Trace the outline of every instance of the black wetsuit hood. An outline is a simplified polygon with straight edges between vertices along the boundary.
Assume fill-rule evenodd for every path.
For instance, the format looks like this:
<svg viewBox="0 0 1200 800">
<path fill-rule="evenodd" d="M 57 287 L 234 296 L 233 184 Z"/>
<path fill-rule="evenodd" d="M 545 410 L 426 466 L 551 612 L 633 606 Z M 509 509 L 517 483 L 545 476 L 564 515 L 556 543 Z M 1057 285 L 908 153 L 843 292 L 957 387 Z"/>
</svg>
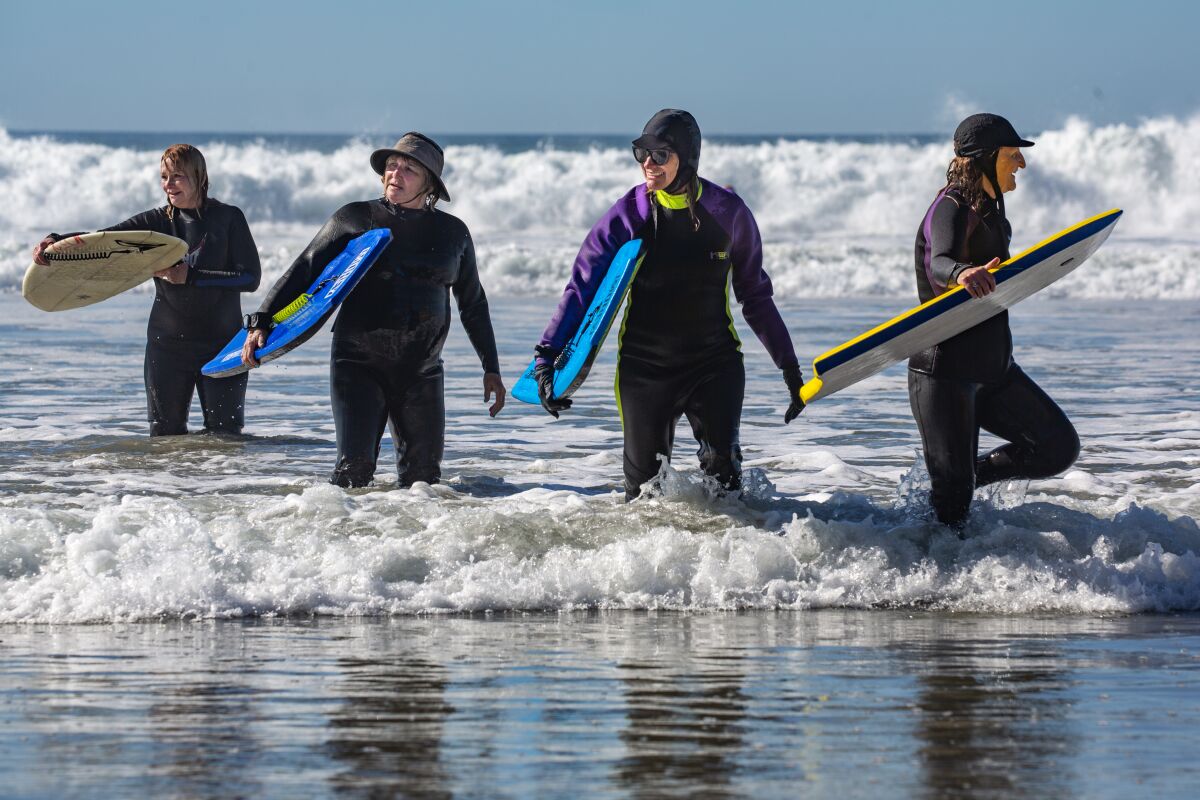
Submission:
<svg viewBox="0 0 1200 800">
<path fill-rule="evenodd" d="M 674 182 L 664 190 L 670 194 L 681 194 L 694 183 L 698 176 L 698 167 L 701 148 L 701 134 L 696 120 L 689 112 L 676 109 L 663 109 L 656 113 L 645 125 L 642 135 L 633 141 L 633 146 L 651 149 L 667 148 L 676 153 L 681 163 Z"/>
</svg>

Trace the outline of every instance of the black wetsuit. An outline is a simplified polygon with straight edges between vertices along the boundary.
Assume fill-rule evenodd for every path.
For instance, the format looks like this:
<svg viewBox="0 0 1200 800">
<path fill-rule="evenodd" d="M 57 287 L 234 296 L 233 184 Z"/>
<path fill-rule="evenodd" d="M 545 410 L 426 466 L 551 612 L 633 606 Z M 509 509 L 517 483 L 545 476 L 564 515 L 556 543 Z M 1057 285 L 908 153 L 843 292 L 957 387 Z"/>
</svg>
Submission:
<svg viewBox="0 0 1200 800">
<path fill-rule="evenodd" d="M 921 434 L 931 485 L 931 502 L 940 522 L 957 525 L 965 521 L 975 487 L 1007 479 L 1049 477 L 1066 469 L 1078 456 L 1080 440 L 1064 412 L 1014 363 L 1007 310 L 912 357 L 909 363 L 909 400 Z M 925 302 L 943 293 L 967 267 L 984 265 L 993 258 L 1008 259 L 1011 227 L 991 199 L 985 198 L 978 213 L 954 189 L 939 193 L 919 228 L 916 241 L 916 282 L 920 301 Z M 1009 442 L 981 457 L 977 457 L 980 427 Z"/>
<path fill-rule="evenodd" d="M 201 375 L 200 368 L 223 348 L 241 327 L 240 293 L 256 291 L 262 274 L 258 252 L 241 209 L 210 198 L 201 210 L 175 209 L 171 218 L 167 206 L 152 209 L 103 230 L 151 230 L 184 239 L 189 249 L 183 260 L 188 266 L 186 283 L 176 285 L 155 277 L 155 298 L 148 324 L 144 371 L 151 436 L 185 434 L 193 391 L 199 394 L 205 430 L 239 434 L 243 426 L 247 374 L 218 379 Z"/>
<path fill-rule="evenodd" d="M 418 481 L 435 482 L 440 478 L 445 423 L 441 351 L 450 327 L 450 290 L 456 295 L 459 317 L 486 373 L 499 373 L 499 363 L 486 295 L 481 285 L 469 230 L 459 219 L 438 210 L 407 210 L 380 199 L 348 204 L 337 211 L 266 297 L 260 311 L 274 314 L 306 289 L 321 271 L 354 238 L 373 228 L 389 228 L 395 237 L 343 304 L 334 327 L 331 364 L 331 395 L 339 454 L 330 482 L 343 486 L 364 486 L 373 479 L 383 430 L 389 422 L 402 486 Z"/>
<path fill-rule="evenodd" d="M 698 455 L 703 469 L 729 488 L 739 488 L 741 477 L 739 431 L 745 381 L 742 353 L 729 305 L 730 284 L 743 309 L 744 316 L 780 369 L 798 364 L 791 341 L 772 296 L 772 285 L 762 266 L 761 240 L 751 212 L 736 194 L 701 178 L 701 191 L 694 208 L 698 229 L 681 196 L 659 192 L 651 198 L 644 186 L 635 187 L 613 206 L 588 235 L 573 268 L 572 277 L 539 345 L 539 352 L 558 353 L 577 328 L 617 248 L 634 237 L 643 239 L 643 258 L 631 286 L 625 319 L 622 323 L 616 381 L 617 400 L 624 433 L 624 473 L 627 498 L 637 497 L 641 485 L 659 471 L 659 455 L 670 458 L 677 421 L 686 414 L 699 446 Z"/>
</svg>

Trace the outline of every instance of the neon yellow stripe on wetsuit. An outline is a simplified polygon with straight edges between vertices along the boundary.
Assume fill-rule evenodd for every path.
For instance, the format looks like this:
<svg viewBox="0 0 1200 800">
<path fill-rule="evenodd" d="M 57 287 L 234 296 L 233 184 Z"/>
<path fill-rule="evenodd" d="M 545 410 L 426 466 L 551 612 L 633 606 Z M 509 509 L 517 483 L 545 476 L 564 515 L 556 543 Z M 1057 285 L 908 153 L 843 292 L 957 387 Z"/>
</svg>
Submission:
<svg viewBox="0 0 1200 800">
<path fill-rule="evenodd" d="M 665 208 L 676 210 L 686 209 L 688 205 L 686 194 L 673 195 L 658 189 L 655 193 L 655 197 L 659 205 Z M 696 198 L 697 202 L 704 192 L 702 182 L 698 187 Z"/>
<path fill-rule="evenodd" d="M 657 215 L 646 221 L 638 233 L 649 243 L 645 259 L 653 263 L 650 271 L 635 276 L 618 335 L 618 358 L 614 392 L 622 424 L 625 420 L 620 381 L 621 367 L 635 363 L 655 364 L 664 369 L 689 368 L 690 364 L 742 352 L 731 309 L 732 268 L 730 231 L 697 204 L 692 205 L 704 221 L 699 230 L 694 229 L 687 196 L 654 192 Z M 704 183 L 699 183 L 697 197 L 704 192 Z"/>
<path fill-rule="evenodd" d="M 742 344 L 736 329 L 730 302 L 730 289 L 732 273 L 732 263 L 726 273 L 725 292 L 725 309 L 729 322 L 728 328 L 739 352 L 742 352 Z M 688 208 L 687 194 L 673 195 L 659 189 L 655 194 L 656 199 L 662 207 L 674 210 L 682 210 Z M 699 183 L 696 199 L 699 200 L 703 192 L 703 184 Z"/>
<path fill-rule="evenodd" d="M 617 369 L 614 378 L 614 393 L 620 419 L 624 427 L 624 417 L 622 407 L 619 382 L 620 370 L 620 357 L 626 326 L 632 303 L 632 293 L 631 291 L 623 314 L 621 327 L 618 337 Z M 661 207 L 676 210 L 686 209 L 688 205 L 687 194 L 674 195 L 658 189 L 654 194 L 656 200 Z M 699 184 L 697 192 L 697 201 L 703 192 L 703 185 Z M 639 261 L 639 268 L 645 257 L 644 254 Z M 728 307 L 728 290 L 726 296 L 726 304 Z M 636 271 L 630 285 L 636 278 Z"/>
</svg>

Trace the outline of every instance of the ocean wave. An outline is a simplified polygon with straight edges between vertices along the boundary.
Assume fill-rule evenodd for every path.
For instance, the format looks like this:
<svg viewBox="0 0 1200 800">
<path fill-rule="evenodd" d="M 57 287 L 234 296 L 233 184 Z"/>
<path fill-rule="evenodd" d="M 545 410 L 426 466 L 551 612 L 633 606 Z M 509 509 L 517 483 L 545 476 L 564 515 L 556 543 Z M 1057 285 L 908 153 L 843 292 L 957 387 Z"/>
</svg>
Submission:
<svg viewBox="0 0 1200 800">
<path fill-rule="evenodd" d="M 703 174 L 738 191 L 755 213 L 764 237 L 766 263 L 778 287 L 795 295 L 911 294 L 911 245 L 916 225 L 942 180 L 949 153 L 949 143 L 783 139 L 755 144 L 705 143 Z M 1055 287 L 1055 294 L 1077 297 L 1200 297 L 1200 287 L 1182 266 L 1200 256 L 1195 220 L 1200 218 L 1200 191 L 1193 178 L 1200 163 L 1200 117 L 1148 119 L 1133 125 L 1097 126 L 1076 118 L 1040 135 L 1007 207 L 1016 227 L 1014 248 L 1025 247 L 1066 226 L 1113 206 L 1126 211 L 1111 241 L 1092 266 Z M 492 291 L 554 293 L 561 288 L 574 251 L 589 227 L 637 178 L 637 169 L 624 149 L 598 146 L 563 150 L 547 142 L 534 149 L 510 153 L 490 144 L 448 146 L 446 181 L 455 200 L 444 208 L 467 222 L 478 241 L 482 271 Z M 0 131 L 0 274 L 0 289 L 18 288 L 33 242 L 48 230 L 88 230 L 114 223 L 162 201 L 157 179 L 158 151 L 11 134 Z M 265 255 L 297 253 L 331 212 L 344 203 L 377 195 L 380 184 L 366 162 L 376 144 L 354 138 L 328 153 L 263 138 L 247 142 L 204 142 L 215 196 L 244 209 Z M 285 268 L 268 257 L 267 281 Z"/>
<path fill-rule="evenodd" d="M 904 608 L 1014 614 L 1041 612 L 1102 614 L 1200 609 L 1200 533 L 1194 521 L 1128 505 L 1106 518 L 1038 503 L 976 513 L 964 542 L 949 531 L 849 494 L 762 512 L 713 497 L 701 480 L 672 474 L 654 495 L 627 508 L 616 495 L 593 496 L 536 488 L 502 500 L 481 501 L 443 485 L 358 494 L 323 485 L 278 498 L 226 496 L 207 505 L 179 498 L 124 496 L 87 509 L 7 508 L 0 517 L 0 622 L 86 622 L 165 618 L 223 618 L 266 615 L 379 615 L 516 610 L 659 609 L 699 612 L 749 609 Z"/>
</svg>

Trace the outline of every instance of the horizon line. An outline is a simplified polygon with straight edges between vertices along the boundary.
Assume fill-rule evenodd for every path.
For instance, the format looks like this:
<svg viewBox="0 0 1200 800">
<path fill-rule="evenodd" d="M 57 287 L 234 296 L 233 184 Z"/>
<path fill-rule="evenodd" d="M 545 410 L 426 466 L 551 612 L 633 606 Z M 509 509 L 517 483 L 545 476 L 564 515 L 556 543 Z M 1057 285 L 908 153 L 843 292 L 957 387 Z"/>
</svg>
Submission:
<svg viewBox="0 0 1200 800">
<path fill-rule="evenodd" d="M 123 128 L 58 129 L 52 128 L 8 128 L 0 124 L 0 129 L 10 134 L 124 134 L 147 135 L 227 135 L 250 136 L 337 136 L 349 138 L 379 135 L 397 135 L 393 133 L 367 131 L 354 133 L 343 131 L 283 131 L 202 129 L 188 130 L 139 130 Z M 950 137 L 951 133 L 925 132 L 871 132 L 867 131 L 849 132 L 787 132 L 770 131 L 736 133 L 724 132 L 702 133 L 702 137 L 789 137 L 806 138 L 829 137 Z M 566 136 L 573 137 L 599 136 L 604 137 L 623 137 L 631 135 L 628 131 L 611 132 L 599 131 L 544 131 L 540 132 L 518 131 L 493 131 L 481 132 L 435 131 L 435 135 L 461 137 L 477 136 L 538 137 Z"/>
</svg>

